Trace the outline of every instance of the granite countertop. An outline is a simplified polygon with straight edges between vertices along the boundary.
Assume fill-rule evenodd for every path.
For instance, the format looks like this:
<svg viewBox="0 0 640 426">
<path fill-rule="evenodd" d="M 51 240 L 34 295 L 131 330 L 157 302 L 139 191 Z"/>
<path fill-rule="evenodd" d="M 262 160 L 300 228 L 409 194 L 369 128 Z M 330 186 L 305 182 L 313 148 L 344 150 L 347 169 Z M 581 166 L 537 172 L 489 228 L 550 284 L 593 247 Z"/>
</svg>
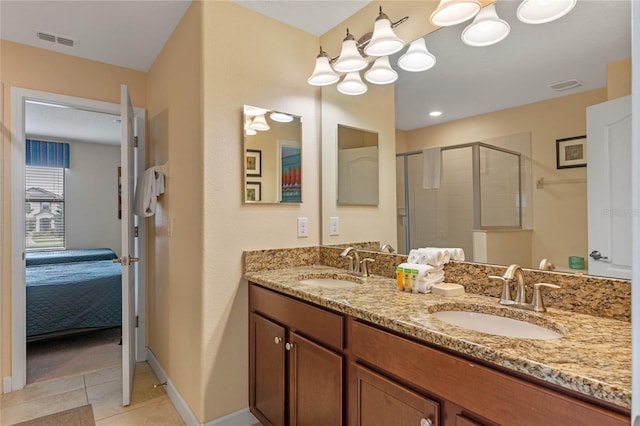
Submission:
<svg viewBox="0 0 640 426">
<path fill-rule="evenodd" d="M 329 274 L 340 274 L 340 279 L 346 275 L 345 270 L 318 265 L 246 273 L 243 278 L 266 287 L 387 328 L 418 339 L 489 363 L 552 383 L 627 409 L 631 407 L 631 323 L 553 309 L 540 313 L 506 307 L 498 304 L 496 298 L 467 293 L 463 296 L 446 297 L 429 294 L 415 294 L 396 290 L 395 280 L 376 276 L 366 278 L 352 277 L 360 284 L 354 287 L 335 289 L 308 286 L 299 283 L 300 279 L 319 277 Z M 469 330 L 448 324 L 433 317 L 432 313 L 444 310 L 469 310 L 500 315 L 541 325 L 560 333 L 563 338 L 548 340 L 539 340 L 502 337 Z"/>
</svg>

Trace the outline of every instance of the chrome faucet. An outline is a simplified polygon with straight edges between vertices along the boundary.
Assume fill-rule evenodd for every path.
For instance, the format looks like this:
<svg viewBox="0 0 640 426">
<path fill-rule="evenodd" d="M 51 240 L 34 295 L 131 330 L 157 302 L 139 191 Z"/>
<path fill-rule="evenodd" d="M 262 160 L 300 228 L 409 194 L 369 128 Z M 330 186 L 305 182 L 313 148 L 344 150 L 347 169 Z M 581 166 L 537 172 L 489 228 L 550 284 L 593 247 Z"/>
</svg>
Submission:
<svg viewBox="0 0 640 426">
<path fill-rule="evenodd" d="M 348 247 L 342 251 L 340 255 L 341 257 L 345 257 L 349 259 L 349 263 L 348 270 L 349 272 L 359 274 L 360 272 L 360 261 L 358 253 L 354 247 Z M 353 256 L 350 256 L 349 253 L 353 253 Z"/>
<path fill-rule="evenodd" d="M 552 271 L 556 269 L 556 267 L 549 259 L 545 258 L 540 261 L 539 268 L 541 270 L 545 270 Z"/>
<path fill-rule="evenodd" d="M 526 303 L 526 298 L 524 274 L 522 268 L 516 264 L 512 264 L 507 269 L 503 276 L 489 276 L 490 279 L 501 280 L 503 283 L 503 289 L 499 304 L 508 305 L 513 307 L 530 310 L 537 312 L 546 312 L 541 293 L 541 287 L 560 288 L 558 285 L 546 283 L 538 283 L 534 284 L 534 293 L 532 303 Z M 510 283 L 515 281 L 517 286 L 516 296 L 513 301 L 510 295 Z"/>
<path fill-rule="evenodd" d="M 380 252 L 384 252 L 386 251 L 389 253 L 394 253 L 395 249 L 389 244 L 385 244 L 381 246 L 379 250 Z"/>
</svg>

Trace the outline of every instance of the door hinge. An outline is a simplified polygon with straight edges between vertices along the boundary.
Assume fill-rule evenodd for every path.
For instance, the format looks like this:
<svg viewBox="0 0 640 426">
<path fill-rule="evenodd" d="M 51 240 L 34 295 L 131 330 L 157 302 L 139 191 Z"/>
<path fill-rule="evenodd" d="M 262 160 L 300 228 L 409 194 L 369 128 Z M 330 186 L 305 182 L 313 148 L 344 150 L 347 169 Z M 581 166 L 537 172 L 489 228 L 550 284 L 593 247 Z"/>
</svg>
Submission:
<svg viewBox="0 0 640 426">
<path fill-rule="evenodd" d="M 139 139 L 138 136 L 134 136 L 134 147 L 137 148 L 138 148 Z"/>
<path fill-rule="evenodd" d="M 135 226 L 134 229 L 134 237 L 139 237 L 139 230 L 138 226 Z"/>
<path fill-rule="evenodd" d="M 137 315 L 135 318 L 135 326 L 136 328 L 139 327 L 139 318 Z"/>
</svg>

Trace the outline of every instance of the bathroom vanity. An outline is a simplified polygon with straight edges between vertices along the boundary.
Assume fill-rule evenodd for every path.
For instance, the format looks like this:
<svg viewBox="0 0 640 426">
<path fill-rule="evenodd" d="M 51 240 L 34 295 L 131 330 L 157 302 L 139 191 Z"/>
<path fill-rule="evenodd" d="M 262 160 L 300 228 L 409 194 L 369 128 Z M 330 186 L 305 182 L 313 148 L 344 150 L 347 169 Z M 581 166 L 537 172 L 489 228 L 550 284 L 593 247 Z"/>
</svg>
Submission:
<svg viewBox="0 0 640 426">
<path fill-rule="evenodd" d="M 249 285 L 250 345 L 250 409 L 263 424 L 384 425 L 627 425 L 630 421 L 631 387 L 631 346 L 630 323 L 553 309 L 541 314 L 500 307 L 493 298 L 475 294 L 453 297 L 397 292 L 393 279 L 376 276 L 360 279 L 358 285 L 344 288 L 327 288 L 304 285 L 299 282 L 309 276 L 344 274 L 343 270 L 325 266 L 304 266 L 244 273 Z M 495 336 L 451 325 L 437 319 L 431 314 L 444 309 L 471 310 L 512 317 L 552 328 L 563 336 L 552 340 L 535 340 Z"/>
</svg>

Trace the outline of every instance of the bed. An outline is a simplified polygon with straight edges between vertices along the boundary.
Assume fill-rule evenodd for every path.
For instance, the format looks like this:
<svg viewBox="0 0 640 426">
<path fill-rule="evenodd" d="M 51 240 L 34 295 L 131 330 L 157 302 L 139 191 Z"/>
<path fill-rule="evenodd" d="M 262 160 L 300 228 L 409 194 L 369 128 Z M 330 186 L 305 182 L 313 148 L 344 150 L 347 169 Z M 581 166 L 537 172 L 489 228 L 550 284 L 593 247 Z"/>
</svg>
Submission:
<svg viewBox="0 0 640 426">
<path fill-rule="evenodd" d="M 121 326 L 122 313 L 121 308 L 121 266 L 111 261 L 118 256 L 110 249 L 90 249 L 41 252 L 31 252 L 26 254 L 26 329 L 27 341 L 31 341 L 88 330 Z"/>
</svg>

